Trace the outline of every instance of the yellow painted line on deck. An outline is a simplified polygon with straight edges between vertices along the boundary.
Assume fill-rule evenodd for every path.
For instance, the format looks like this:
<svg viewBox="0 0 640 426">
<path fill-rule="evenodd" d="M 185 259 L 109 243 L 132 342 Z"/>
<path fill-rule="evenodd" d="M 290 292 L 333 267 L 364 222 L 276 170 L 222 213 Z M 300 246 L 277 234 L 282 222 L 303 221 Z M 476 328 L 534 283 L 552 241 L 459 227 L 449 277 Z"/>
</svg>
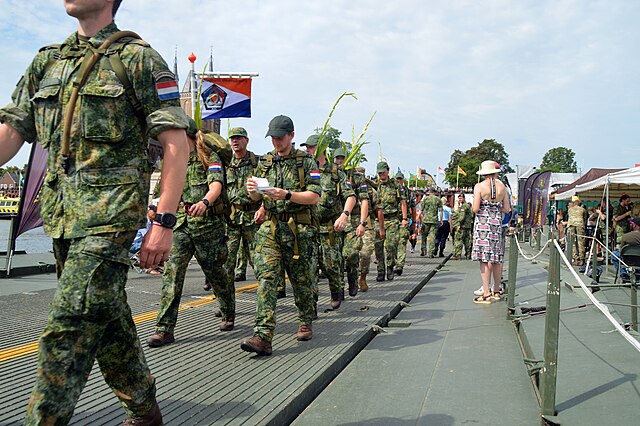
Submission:
<svg viewBox="0 0 640 426">
<path fill-rule="evenodd" d="M 38 352 L 38 342 L 33 342 L 31 343 L 6 349 L 0 350 L 0 363 L 6 361 Z M 209 296 L 194 300 L 181 304 L 178 310 L 182 311 L 190 308 L 204 306 L 212 303 L 216 300 L 216 296 Z M 134 323 L 139 324 L 148 321 L 153 320 L 157 317 L 158 311 L 154 311 L 137 315 L 133 317 Z M 246 292 L 257 289 L 258 282 L 236 289 L 236 294 Z"/>
</svg>

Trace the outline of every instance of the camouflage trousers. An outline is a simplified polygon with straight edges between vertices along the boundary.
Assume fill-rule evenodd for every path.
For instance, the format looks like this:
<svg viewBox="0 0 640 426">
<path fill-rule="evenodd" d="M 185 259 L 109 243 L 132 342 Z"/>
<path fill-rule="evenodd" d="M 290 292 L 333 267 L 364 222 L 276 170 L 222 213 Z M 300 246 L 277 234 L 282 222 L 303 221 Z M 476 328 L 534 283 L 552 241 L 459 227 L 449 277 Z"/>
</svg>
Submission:
<svg viewBox="0 0 640 426">
<path fill-rule="evenodd" d="M 406 261 L 407 245 L 409 239 L 410 233 L 408 226 L 403 228 L 400 223 L 398 230 L 398 240 L 397 253 L 395 265 L 395 269 L 403 269 Z"/>
<path fill-rule="evenodd" d="M 247 262 L 249 262 L 253 268 L 253 263 L 252 258 L 254 250 L 254 235 L 258 227 L 255 223 L 244 225 L 227 224 L 227 246 L 229 254 L 225 265 L 225 269 L 231 278 L 235 274 L 246 274 Z"/>
<path fill-rule="evenodd" d="M 342 268 L 343 262 L 341 248 L 341 237 L 340 233 L 335 232 L 333 228 L 333 222 L 328 223 L 321 223 L 318 235 L 319 248 L 318 259 L 318 263 L 329 282 L 329 288 L 331 293 L 342 293 L 344 288 Z M 317 278 L 316 280 L 315 299 L 317 301 Z"/>
<path fill-rule="evenodd" d="M 421 230 L 421 255 L 429 255 L 434 253 L 435 247 L 436 235 L 437 237 L 438 223 L 423 223 Z"/>
<path fill-rule="evenodd" d="M 363 237 L 358 237 L 356 234 L 356 230 L 359 224 L 359 216 L 356 222 L 352 221 L 350 226 L 348 226 L 343 235 L 343 246 L 342 251 L 344 266 L 344 270 L 346 271 L 348 282 L 353 279 L 353 282 L 357 281 L 360 258 L 360 252 L 363 246 Z"/>
<path fill-rule="evenodd" d="M 156 331 L 164 331 L 173 333 L 176 323 L 187 269 L 190 261 L 194 255 L 205 275 L 207 282 L 211 284 L 224 319 L 235 317 L 235 289 L 232 279 L 225 270 L 224 265 L 227 258 L 227 247 L 225 243 L 225 226 L 223 217 L 214 217 L 216 223 L 211 225 L 210 231 L 206 233 L 198 232 L 194 236 L 187 225 L 175 230 L 173 236 L 173 241 L 163 276 L 163 283 L 160 309 L 156 321 Z"/>
<path fill-rule="evenodd" d="M 367 275 L 370 269 L 371 257 L 375 250 L 374 245 L 376 237 L 378 230 L 371 229 L 371 227 L 369 227 L 365 230 L 365 234 L 362 238 L 362 247 L 359 254 L 360 258 L 360 271 L 361 275 Z M 377 221 L 372 223 L 377 224 Z"/>
<path fill-rule="evenodd" d="M 250 263 L 253 268 L 253 256 L 252 251 L 246 243 L 245 245 L 245 238 L 241 238 L 240 242 L 235 266 L 234 275 L 242 274 L 246 275 L 247 267 Z"/>
<path fill-rule="evenodd" d="M 283 268 L 287 273 L 293 289 L 295 304 L 298 310 L 298 323 L 303 324 L 311 324 L 314 310 L 314 299 L 313 288 L 317 273 L 318 255 L 316 248 L 316 232 L 314 228 L 308 225 L 296 224 L 296 235 L 287 223 L 274 219 L 263 223 L 255 234 L 255 253 L 254 258 L 255 272 L 259 284 L 257 292 L 257 303 L 254 334 L 268 341 L 272 341 L 276 324 L 276 296 L 278 283 L 283 282 L 282 275 Z M 296 240 L 298 249 L 299 259 L 294 259 L 295 253 L 294 249 Z"/>
<path fill-rule="evenodd" d="M 470 256 L 472 251 L 472 234 L 471 229 L 467 228 L 461 228 L 455 230 L 454 237 L 454 245 L 453 256 L 461 257 L 463 248 L 464 246 L 465 256 Z"/>
<path fill-rule="evenodd" d="M 572 256 L 573 260 L 580 261 L 584 261 L 585 257 L 585 239 L 584 237 L 585 233 L 585 229 L 584 225 L 572 225 L 568 227 L 570 231 L 573 235 L 574 240 L 574 244 Z"/>
<path fill-rule="evenodd" d="M 53 244 L 58 276 L 58 285 L 50 306 L 47 324 L 39 341 L 38 372 L 26 414 L 24 425 L 47 424 L 68 424 L 75 407 L 96 359 L 106 382 L 120 400 L 128 416 L 140 416 L 146 414 L 155 402 L 155 380 L 151 374 L 138 338 L 125 291 L 129 262 L 129 250 L 136 232 L 121 232 L 116 234 L 95 235 L 71 240 L 65 239 L 54 239 Z"/>
<path fill-rule="evenodd" d="M 400 224 L 398 219 L 385 217 L 384 222 L 385 234 L 385 238 L 383 241 L 377 234 L 374 244 L 375 251 L 377 260 L 378 260 L 377 269 L 378 274 L 384 274 L 387 268 L 391 269 L 394 268 L 396 260 L 399 234 L 399 228 Z"/>
</svg>

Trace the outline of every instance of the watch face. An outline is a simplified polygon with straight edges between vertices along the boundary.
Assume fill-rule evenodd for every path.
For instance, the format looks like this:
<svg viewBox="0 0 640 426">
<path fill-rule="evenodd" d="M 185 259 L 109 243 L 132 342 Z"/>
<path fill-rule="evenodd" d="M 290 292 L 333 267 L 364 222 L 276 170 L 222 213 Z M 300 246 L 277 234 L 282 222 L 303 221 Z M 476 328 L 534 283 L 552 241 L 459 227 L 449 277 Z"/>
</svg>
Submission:
<svg viewBox="0 0 640 426">
<path fill-rule="evenodd" d="M 161 222 L 162 226 L 172 228 L 174 227 L 177 221 L 177 219 L 175 215 L 168 213 L 164 213 L 166 214 L 162 214 L 162 220 Z"/>
</svg>

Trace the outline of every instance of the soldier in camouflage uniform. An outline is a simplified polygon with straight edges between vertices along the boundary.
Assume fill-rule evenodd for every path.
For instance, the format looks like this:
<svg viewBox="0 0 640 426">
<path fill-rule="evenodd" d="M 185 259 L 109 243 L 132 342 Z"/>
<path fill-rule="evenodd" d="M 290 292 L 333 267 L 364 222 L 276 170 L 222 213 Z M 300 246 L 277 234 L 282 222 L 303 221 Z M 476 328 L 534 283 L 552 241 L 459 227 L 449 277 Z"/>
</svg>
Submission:
<svg viewBox="0 0 640 426">
<path fill-rule="evenodd" d="M 331 297 L 331 305 L 333 309 L 338 309 L 344 299 L 344 285 L 342 275 L 342 267 L 343 263 L 340 237 L 349 222 L 349 217 L 356 202 L 355 194 L 347 180 L 346 174 L 334 163 L 327 161 L 325 152 L 321 152 L 317 157 L 321 177 L 320 182 L 322 189 L 322 194 L 317 205 L 317 217 L 319 224 L 318 240 L 320 251 L 318 258 L 320 267 L 328 279 Z M 305 146 L 308 154 L 315 156 L 320 135 L 312 135 L 300 146 Z M 317 280 L 315 297 L 317 302 Z"/>
<path fill-rule="evenodd" d="M 232 149 L 234 154 L 226 174 L 228 199 L 231 206 L 230 220 L 227 230 L 228 239 L 227 244 L 230 255 L 227 261 L 226 268 L 229 276 L 233 276 L 239 258 L 244 251 L 249 253 L 248 260 L 253 269 L 253 263 L 252 259 L 254 246 L 254 235 L 258 226 L 254 221 L 255 214 L 261 204 L 250 199 L 246 190 L 246 182 L 248 178 L 254 175 L 254 171 L 258 163 L 259 157 L 246 149 L 249 141 L 246 130 L 241 127 L 231 128 L 229 136 Z M 234 278 L 235 281 L 246 281 L 246 259 L 243 267 L 239 265 Z"/>
<path fill-rule="evenodd" d="M 127 97 L 121 80 L 112 70 L 109 59 L 103 56 L 93 67 L 86 67 L 86 83 L 75 86 L 79 93 L 73 112 L 67 116 L 69 126 L 63 131 L 63 111 L 67 106 L 88 45 L 96 48 L 119 30 L 112 21 L 119 3 L 93 1 L 90 10 L 84 2 L 65 2 L 66 12 L 78 19 L 78 30 L 60 45 L 44 47 L 34 58 L 13 93 L 11 103 L 0 111 L 0 166 L 14 156 L 25 141 L 38 142 L 48 151 L 47 173 L 40 197 L 45 230 L 52 238 L 58 278 L 56 293 L 50 307 L 47 325 L 39 341 L 38 372 L 24 424 L 67 424 L 96 359 L 105 380 L 123 404 L 128 417 L 125 423 L 162 424 L 162 416 L 155 400 L 155 381 L 148 368 L 126 298 L 125 287 L 129 265 L 128 252 L 137 230 L 145 226 L 150 174 L 150 167 L 145 151 L 147 138 L 157 139 L 165 149 L 165 164 L 162 171 L 163 182 L 156 221 L 144 239 L 141 251 L 141 268 L 154 267 L 166 258 L 170 248 L 177 205 L 184 178 L 188 149 L 186 139 L 187 118 L 180 106 L 175 78 L 159 54 L 142 41 L 130 38 L 120 39 L 111 45 L 113 60 L 121 62 L 134 91 Z"/>
<path fill-rule="evenodd" d="M 396 275 L 402 275 L 406 259 L 407 245 L 410 235 L 410 225 L 408 222 L 407 226 L 400 226 L 398 234 L 398 243 L 396 261 L 394 271 Z M 412 195 L 410 190 L 404 185 L 404 175 L 399 171 L 395 176 L 397 183 L 398 183 L 407 203 L 407 208 L 409 213 L 409 217 L 412 218 L 415 211 L 415 199 Z"/>
<path fill-rule="evenodd" d="M 623 235 L 628 232 L 629 232 L 630 228 L 629 219 L 632 217 L 633 209 L 630 196 L 627 194 L 623 194 L 619 200 L 619 204 L 614 208 L 614 212 L 613 214 L 615 223 L 616 239 L 616 243 L 619 244 Z"/>
<path fill-rule="evenodd" d="M 291 118 L 281 115 L 272 119 L 266 136 L 271 136 L 275 150 L 261 157 L 257 170 L 258 177 L 268 179 L 269 189 L 261 189 L 257 180 L 250 177 L 247 181 L 247 189 L 252 201 L 263 200 L 263 206 L 256 214 L 256 223 L 264 221 L 256 233 L 254 264 L 259 286 L 257 293 L 257 308 L 253 337 L 243 340 L 240 345 L 243 350 L 269 356 L 272 352 L 271 342 L 275 331 L 276 288 L 278 279 L 284 267 L 293 288 L 295 303 L 298 309 L 298 341 L 304 341 L 312 338 L 312 320 L 314 313 L 313 285 L 317 270 L 316 228 L 310 207 L 317 205 L 322 192 L 318 167 L 314 159 L 304 152 L 293 148 L 294 128 Z"/>
<path fill-rule="evenodd" d="M 360 277 L 358 283 L 360 291 L 364 292 L 368 291 L 368 284 L 366 280 L 370 268 L 371 258 L 375 250 L 375 241 L 378 235 L 383 239 L 385 238 L 384 216 L 382 212 L 382 206 L 377 192 L 374 188 L 374 182 L 365 177 L 369 199 L 369 217 L 367 221 L 367 226 L 364 234 L 362 238 L 362 247 L 359 254 L 360 260 Z M 364 174 L 364 168 L 359 167 L 355 169 Z"/>
<path fill-rule="evenodd" d="M 368 289 L 366 282 L 366 273 L 364 280 L 360 279 L 360 283 L 358 283 L 358 272 L 360 261 L 360 254 L 363 244 L 363 239 L 367 227 L 369 214 L 369 187 L 363 174 L 364 170 L 360 171 L 356 168 L 351 168 L 346 171 L 349 184 L 355 192 L 357 201 L 352 211 L 350 223 L 348 223 L 344 234 L 342 251 L 347 278 L 349 294 L 352 298 L 356 296 L 359 288 Z M 346 154 L 343 148 L 339 148 L 334 151 L 334 161 L 341 167 L 343 167 Z"/>
<path fill-rule="evenodd" d="M 168 260 L 165 265 L 160 309 L 157 316 L 155 333 L 146 340 L 149 347 L 159 347 L 174 342 L 174 332 L 187 268 L 192 257 L 195 256 L 203 271 L 208 282 L 212 284 L 222 314 L 221 331 L 233 330 L 235 317 L 235 290 L 231 279 L 224 267 L 228 255 L 225 232 L 225 207 L 221 196 L 224 179 L 223 165 L 218 154 L 205 145 L 203 133 L 197 130 L 195 122 L 190 119 L 191 124 L 187 132 L 191 149 L 181 203 L 173 238 L 173 243 Z"/>
<path fill-rule="evenodd" d="M 576 265 L 580 266 L 584 264 L 585 248 L 585 239 L 584 237 L 585 233 L 586 211 L 582 206 L 582 202 L 578 197 L 574 196 L 572 199 L 574 205 L 568 209 L 568 227 L 571 233 L 572 232 L 577 243 L 577 249 L 573 249 L 573 260 Z"/>
<path fill-rule="evenodd" d="M 422 199 L 419 208 L 421 211 L 421 219 L 422 227 L 421 231 L 422 235 L 421 250 L 421 256 L 425 256 L 428 254 L 430 258 L 435 257 L 435 241 L 438 228 L 442 223 L 442 202 L 435 193 L 435 189 L 432 187 L 428 189 L 428 195 Z"/>
<path fill-rule="evenodd" d="M 374 244 L 377 259 L 378 259 L 377 269 L 378 273 L 376 281 L 384 281 L 386 272 L 386 280 L 393 280 L 394 276 L 394 268 L 396 260 L 398 243 L 398 231 L 400 226 L 405 227 L 408 225 L 407 206 L 404 192 L 400 188 L 396 181 L 389 176 L 389 167 L 386 161 L 382 161 L 377 164 L 378 178 L 376 182 L 376 187 L 381 201 L 384 220 L 385 235 L 383 240 L 379 234 Z"/>
<path fill-rule="evenodd" d="M 459 260 L 461 256 L 463 247 L 465 251 L 465 257 L 470 260 L 472 249 L 472 233 L 474 221 L 474 214 L 471 207 L 471 204 L 465 201 L 465 195 L 461 193 L 458 195 L 458 199 L 452 215 L 452 226 L 455 230 L 454 239 L 454 245 L 453 260 Z M 454 223 L 454 217 L 456 218 Z"/>
</svg>

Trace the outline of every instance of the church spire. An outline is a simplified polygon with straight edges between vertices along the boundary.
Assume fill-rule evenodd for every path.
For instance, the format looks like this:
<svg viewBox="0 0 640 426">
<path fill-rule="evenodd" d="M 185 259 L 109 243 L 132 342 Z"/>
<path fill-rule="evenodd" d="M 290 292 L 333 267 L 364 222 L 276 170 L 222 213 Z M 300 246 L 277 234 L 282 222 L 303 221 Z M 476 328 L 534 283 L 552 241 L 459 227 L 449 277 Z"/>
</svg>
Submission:
<svg viewBox="0 0 640 426">
<path fill-rule="evenodd" d="M 175 77 L 176 82 L 179 82 L 178 69 L 177 47 L 177 45 L 176 44 L 175 48 L 174 63 L 174 68 L 173 70 Z"/>
</svg>

